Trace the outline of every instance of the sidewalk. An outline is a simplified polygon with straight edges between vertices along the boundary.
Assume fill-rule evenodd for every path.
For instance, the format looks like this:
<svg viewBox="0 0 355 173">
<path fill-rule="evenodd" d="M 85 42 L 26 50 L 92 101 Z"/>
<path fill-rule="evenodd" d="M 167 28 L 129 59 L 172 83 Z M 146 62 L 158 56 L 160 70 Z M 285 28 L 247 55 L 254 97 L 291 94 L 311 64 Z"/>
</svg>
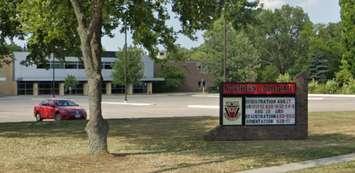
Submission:
<svg viewBox="0 0 355 173">
<path fill-rule="evenodd" d="M 349 154 L 331 157 L 313 160 L 306 161 L 293 163 L 277 166 L 268 167 L 253 169 L 239 172 L 242 173 L 285 173 L 287 172 L 300 170 L 310 168 L 323 166 L 327 165 L 340 163 L 344 162 L 355 161 L 355 153 L 351 153 L 353 154 Z"/>
</svg>

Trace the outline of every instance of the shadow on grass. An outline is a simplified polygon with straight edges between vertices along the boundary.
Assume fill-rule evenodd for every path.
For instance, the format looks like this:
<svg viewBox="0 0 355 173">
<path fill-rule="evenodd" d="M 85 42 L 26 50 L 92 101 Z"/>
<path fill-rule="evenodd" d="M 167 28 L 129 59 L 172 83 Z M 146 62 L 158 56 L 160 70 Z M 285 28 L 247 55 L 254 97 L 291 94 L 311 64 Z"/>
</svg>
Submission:
<svg viewBox="0 0 355 173">
<path fill-rule="evenodd" d="M 86 121 L 80 120 L 73 121 L 65 121 L 57 122 L 53 121 L 33 122 L 18 122 L 0 123 L 0 137 L 14 138 L 18 137 L 22 138 L 33 137 L 51 137 L 49 136 L 63 137 L 86 138 L 86 134 L 84 130 Z"/>
<path fill-rule="evenodd" d="M 122 157 L 134 155 L 148 155 L 173 153 L 175 155 L 195 154 L 202 157 L 215 157 L 215 159 L 203 160 L 197 163 L 178 163 L 171 167 L 159 170 L 156 172 L 167 172 L 183 168 L 199 166 L 207 164 L 223 162 L 230 160 L 243 159 L 255 160 L 254 166 L 259 164 L 268 165 L 278 164 L 275 160 L 282 162 L 288 162 L 313 159 L 349 153 L 355 151 L 355 136 L 340 133 L 328 134 L 326 132 L 317 134 L 311 134 L 307 140 L 271 140 L 249 141 L 206 141 L 202 138 L 207 132 L 218 124 L 217 118 L 213 117 L 184 117 L 180 118 L 151 118 L 129 119 L 108 119 L 110 127 L 109 138 L 120 140 L 124 139 L 124 143 L 134 144 L 132 150 L 110 142 L 110 149 L 113 153 L 113 156 Z M 87 121 L 65 121 L 61 122 L 43 122 L 37 123 L 31 122 L 9 123 L 0 123 L 0 137 L 11 138 L 24 138 L 40 136 L 41 137 L 51 136 L 62 137 L 69 137 L 85 139 L 86 135 L 84 128 Z M 332 124 L 326 124 L 331 128 Z M 129 152 L 135 150 L 140 152 Z"/>
<path fill-rule="evenodd" d="M 186 154 L 196 154 L 203 157 L 214 156 L 220 158 L 212 161 L 203 161 L 197 164 L 175 165 L 175 167 L 165 168 L 162 172 L 166 171 L 168 172 L 179 168 L 192 167 L 210 163 L 211 162 L 224 162 L 228 160 L 245 159 L 254 159 L 256 164 L 277 164 L 276 160 L 281 160 L 285 162 L 297 161 L 313 159 L 349 153 L 355 151 L 355 136 L 338 133 L 330 134 L 323 133 L 317 134 L 311 134 L 307 140 L 270 140 L 248 141 L 206 141 L 202 138 L 206 133 L 218 124 L 217 118 L 209 117 L 190 117 L 188 118 L 169 118 L 147 119 L 136 119 L 110 120 L 110 136 L 123 138 L 130 143 L 140 147 L 144 151 L 152 151 L 156 154 L 167 153 L 171 153 L 183 155 Z M 119 149 L 112 150 L 119 152 Z"/>
</svg>

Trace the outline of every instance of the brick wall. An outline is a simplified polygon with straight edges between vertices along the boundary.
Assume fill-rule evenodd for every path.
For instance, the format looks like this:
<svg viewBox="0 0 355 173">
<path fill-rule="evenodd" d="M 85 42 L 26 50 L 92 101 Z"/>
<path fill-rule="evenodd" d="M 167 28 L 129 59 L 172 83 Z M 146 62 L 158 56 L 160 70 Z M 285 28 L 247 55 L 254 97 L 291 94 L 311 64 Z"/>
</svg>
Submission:
<svg viewBox="0 0 355 173">
<path fill-rule="evenodd" d="M 5 96 L 12 95 L 17 95 L 17 85 L 16 81 L 13 80 L 14 76 L 13 66 L 13 62 L 9 61 L 7 61 L 11 63 L 5 63 L 1 64 L 2 66 L 2 68 L 0 70 L 2 70 L 3 77 L 5 77 L 5 81 L 0 81 L 0 96 L 7 95 Z"/>
<path fill-rule="evenodd" d="M 179 67 L 183 70 L 185 78 L 182 85 L 177 91 L 182 92 L 198 92 L 203 90 L 199 87 L 198 82 L 202 80 L 203 79 L 207 81 L 206 88 L 207 89 L 213 86 L 213 84 L 214 80 L 212 76 L 206 73 L 201 70 L 202 67 L 199 62 L 191 61 L 187 62 L 179 62 L 174 64 Z M 159 76 L 161 70 L 161 66 L 157 63 L 155 66 L 155 76 Z"/>
</svg>

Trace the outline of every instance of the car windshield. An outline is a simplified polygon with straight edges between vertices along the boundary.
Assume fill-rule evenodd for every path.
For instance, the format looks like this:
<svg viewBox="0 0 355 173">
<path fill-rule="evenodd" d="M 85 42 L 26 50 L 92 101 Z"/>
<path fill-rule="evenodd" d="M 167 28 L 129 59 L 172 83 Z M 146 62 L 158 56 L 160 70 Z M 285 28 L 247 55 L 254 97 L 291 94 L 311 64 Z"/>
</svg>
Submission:
<svg viewBox="0 0 355 173">
<path fill-rule="evenodd" d="M 57 106 L 78 106 L 78 104 L 73 101 L 69 100 L 56 100 L 55 103 Z"/>
</svg>

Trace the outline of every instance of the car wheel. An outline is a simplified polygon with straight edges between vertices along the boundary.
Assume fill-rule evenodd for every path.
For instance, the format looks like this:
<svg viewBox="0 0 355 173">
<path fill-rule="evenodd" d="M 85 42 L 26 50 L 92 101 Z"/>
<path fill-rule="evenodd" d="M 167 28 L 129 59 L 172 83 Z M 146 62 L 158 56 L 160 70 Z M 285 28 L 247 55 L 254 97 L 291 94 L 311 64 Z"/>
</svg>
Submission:
<svg viewBox="0 0 355 173">
<path fill-rule="evenodd" d="M 56 122 L 57 121 L 61 121 L 62 119 L 61 115 L 58 113 L 56 113 L 54 118 Z"/>
<path fill-rule="evenodd" d="M 42 121 L 42 119 L 39 113 L 36 113 L 35 116 L 35 118 L 37 122 Z"/>
</svg>

